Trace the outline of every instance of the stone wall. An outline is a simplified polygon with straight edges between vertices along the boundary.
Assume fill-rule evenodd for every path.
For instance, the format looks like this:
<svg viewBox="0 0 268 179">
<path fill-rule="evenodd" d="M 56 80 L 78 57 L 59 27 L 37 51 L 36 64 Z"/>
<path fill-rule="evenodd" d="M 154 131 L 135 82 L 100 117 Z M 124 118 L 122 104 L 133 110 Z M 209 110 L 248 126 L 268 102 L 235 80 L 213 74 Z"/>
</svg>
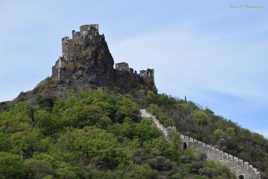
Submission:
<svg viewBox="0 0 268 179">
<path fill-rule="evenodd" d="M 230 169 L 232 173 L 234 173 L 239 179 L 239 175 L 245 179 L 260 179 L 260 172 L 255 168 L 247 162 L 240 159 L 234 156 L 222 151 L 218 149 L 213 146 L 206 144 L 200 141 L 194 139 L 188 136 L 181 135 L 181 138 L 183 142 L 183 146 L 185 147 L 194 148 L 207 155 L 207 159 L 209 160 L 216 161 L 220 162 L 220 163 Z M 168 131 L 172 129 L 170 128 L 169 127 Z"/>
<path fill-rule="evenodd" d="M 255 168 L 248 162 L 242 160 L 234 156 L 220 150 L 213 146 L 209 145 L 185 135 L 181 135 L 181 137 L 183 144 L 182 146 L 185 150 L 187 148 L 192 148 L 197 150 L 207 155 L 207 159 L 221 163 L 221 164 L 230 169 L 230 171 L 236 175 L 238 179 L 261 179 L 261 175 L 259 171 Z M 158 129 L 162 132 L 165 137 L 168 137 L 169 133 L 173 130 L 177 128 L 173 127 L 171 127 L 165 128 L 157 119 L 157 118 L 143 109 L 141 112 L 142 117 L 149 118 L 151 118 L 154 123 Z"/>
<path fill-rule="evenodd" d="M 116 63 L 115 65 L 115 69 L 121 71 L 125 71 L 130 72 L 130 69 L 128 63 L 124 62 L 120 62 L 122 63 Z"/>
</svg>

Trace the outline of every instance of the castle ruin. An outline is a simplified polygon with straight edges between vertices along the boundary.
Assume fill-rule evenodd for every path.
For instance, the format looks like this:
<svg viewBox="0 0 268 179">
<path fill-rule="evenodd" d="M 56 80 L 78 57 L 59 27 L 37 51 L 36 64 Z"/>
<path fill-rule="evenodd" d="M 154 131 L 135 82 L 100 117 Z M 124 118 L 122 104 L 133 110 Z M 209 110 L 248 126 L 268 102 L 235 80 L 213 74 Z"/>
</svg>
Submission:
<svg viewBox="0 0 268 179">
<path fill-rule="evenodd" d="M 154 69 L 141 70 L 139 74 L 132 68 L 130 68 L 128 63 L 124 62 L 114 64 L 114 61 L 104 37 L 104 35 L 99 33 L 99 24 L 93 24 L 89 25 L 81 25 L 79 31 L 72 30 L 72 37 L 66 37 L 62 38 L 62 55 L 58 59 L 52 69 L 52 74 L 51 79 L 57 82 L 62 82 L 75 83 L 81 86 L 87 86 L 84 88 L 92 87 L 105 86 L 116 83 L 124 88 L 126 88 L 122 86 L 128 85 L 127 89 L 134 88 L 141 85 L 142 83 L 145 88 L 156 90 L 154 83 Z M 133 79 L 131 84 L 121 82 L 123 81 L 127 83 L 127 79 Z"/>
<path fill-rule="evenodd" d="M 150 69 L 144 70 L 139 73 L 132 68 L 129 67 L 128 63 L 124 62 L 114 64 L 114 60 L 106 42 L 104 34 L 100 34 L 98 24 L 92 24 L 88 25 L 81 25 L 79 31 L 72 30 L 71 37 L 65 37 L 61 39 L 62 50 L 62 54 L 61 54 L 52 68 L 52 75 L 41 82 L 32 90 L 22 93 L 13 101 L 29 101 L 34 105 L 40 96 L 46 98 L 52 99 L 56 97 L 63 98 L 67 96 L 71 90 L 77 92 L 99 88 L 105 88 L 111 90 L 115 90 L 122 93 L 126 93 L 141 89 L 146 91 L 150 90 L 157 91 L 154 81 L 154 70 Z M 4 108 L 5 104 L 0 104 L 0 110 Z"/>
<path fill-rule="evenodd" d="M 62 38 L 62 56 L 60 56 L 53 68 L 52 73 L 52 77 L 53 79 L 58 81 L 62 80 L 62 76 L 64 76 L 64 69 L 68 68 L 69 65 L 69 67 L 74 66 L 74 64 L 82 58 L 90 58 L 92 55 L 92 51 L 96 49 L 92 48 L 89 47 L 93 47 L 104 40 L 104 35 L 100 35 L 99 32 L 99 25 L 97 24 L 92 24 L 90 25 L 84 25 L 80 26 L 80 31 L 76 32 L 74 29 L 72 32 L 72 38 L 71 38 L 67 36 Z"/>
</svg>

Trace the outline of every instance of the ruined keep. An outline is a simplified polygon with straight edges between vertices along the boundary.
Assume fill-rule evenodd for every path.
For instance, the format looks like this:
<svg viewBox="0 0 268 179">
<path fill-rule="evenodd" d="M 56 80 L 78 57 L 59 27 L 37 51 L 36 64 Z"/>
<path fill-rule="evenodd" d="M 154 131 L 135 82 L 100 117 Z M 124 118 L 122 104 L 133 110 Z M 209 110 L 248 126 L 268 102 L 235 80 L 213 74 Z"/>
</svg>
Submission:
<svg viewBox="0 0 268 179">
<path fill-rule="evenodd" d="M 52 68 L 52 75 L 43 81 L 35 88 L 31 91 L 21 93 L 15 100 L 16 101 L 28 100 L 32 101 L 36 101 L 36 96 L 49 97 L 49 98 L 60 97 L 65 97 L 71 90 L 77 92 L 90 89 L 103 88 L 113 89 L 125 93 L 135 90 L 140 89 L 156 91 L 154 80 L 154 73 L 153 69 L 144 70 L 139 73 L 129 67 L 128 63 L 124 62 L 114 64 L 114 60 L 109 49 L 104 35 L 99 32 L 99 24 L 92 24 L 90 25 L 81 25 L 79 31 L 72 30 L 71 37 L 63 37 L 61 41 L 62 49 L 62 53 Z"/>
<path fill-rule="evenodd" d="M 62 38 L 62 54 L 57 61 L 52 70 L 52 80 L 63 83 L 72 84 L 76 87 L 85 89 L 86 88 L 109 86 L 116 86 L 122 89 L 130 90 L 142 86 L 146 89 L 155 90 L 154 79 L 154 70 L 152 69 L 142 70 L 139 74 L 131 68 L 129 66 L 127 62 L 116 63 L 114 69 L 114 61 L 107 44 L 104 35 L 99 33 L 99 27 L 96 23 L 91 25 L 83 25 L 80 27 L 80 31 L 76 32 L 74 29 L 72 32 L 72 37 L 66 37 Z"/>
<path fill-rule="evenodd" d="M 113 68 L 114 62 L 107 45 L 104 35 L 99 33 L 99 29 L 98 25 L 94 24 L 92 25 L 83 25 L 80 27 L 80 31 L 76 32 L 74 29 L 72 32 L 72 37 L 66 37 L 62 38 L 62 54 L 57 61 L 52 70 L 52 79 L 56 81 L 77 80 L 77 79 L 88 78 L 85 82 L 93 82 L 94 73 L 96 77 L 102 77 L 99 82 L 103 83 L 107 83 L 109 79 L 112 75 Z M 95 79 L 95 83 L 97 82 Z"/>
</svg>

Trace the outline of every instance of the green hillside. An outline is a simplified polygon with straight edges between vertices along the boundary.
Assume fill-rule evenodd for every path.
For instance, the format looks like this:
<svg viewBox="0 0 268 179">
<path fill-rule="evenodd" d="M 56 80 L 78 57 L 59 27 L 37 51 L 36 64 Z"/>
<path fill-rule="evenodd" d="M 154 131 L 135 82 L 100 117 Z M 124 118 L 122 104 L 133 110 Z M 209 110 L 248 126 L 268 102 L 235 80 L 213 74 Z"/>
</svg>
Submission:
<svg viewBox="0 0 268 179">
<path fill-rule="evenodd" d="M 152 92 L 146 96 L 146 103 L 149 107 L 150 111 L 154 113 L 161 121 L 165 126 L 175 126 L 181 133 L 202 141 L 208 144 L 216 146 L 221 150 L 231 154 L 251 163 L 263 173 L 263 178 L 268 179 L 268 141 L 261 135 L 242 128 L 238 125 L 229 120 L 227 120 L 220 116 L 216 115 L 209 109 L 202 108 L 190 101 L 180 100 L 163 94 L 159 95 Z"/>
<path fill-rule="evenodd" d="M 102 90 L 93 90 L 77 96 L 70 94 L 68 98 L 64 100 L 54 99 L 48 103 L 47 99 L 39 98 L 38 104 L 33 106 L 23 102 L 12 105 L 7 111 L 0 113 L 0 179 L 48 179 L 55 178 L 64 179 L 89 178 L 116 179 L 136 179 L 158 178 L 187 179 L 233 179 L 234 177 L 227 169 L 218 164 L 206 160 L 205 155 L 189 149 L 184 151 L 181 148 L 179 134 L 174 131 L 169 143 L 153 125 L 149 119 L 141 119 L 139 109 L 147 105 L 159 115 L 165 124 L 176 120 L 179 127 L 183 120 L 186 126 L 182 131 L 187 131 L 200 139 L 215 143 L 217 134 L 232 135 L 230 139 L 240 143 L 246 138 L 250 141 L 254 141 L 256 145 L 267 145 L 267 141 L 258 136 L 236 127 L 232 124 L 218 119 L 209 111 L 202 111 L 202 114 L 195 114 L 197 107 L 193 104 L 174 100 L 161 95 L 150 94 L 146 97 L 137 93 L 133 95 L 123 95 L 107 93 Z M 234 130 L 229 129 L 222 132 L 215 132 L 216 126 L 219 130 L 223 130 L 220 124 L 227 126 L 233 126 Z M 252 159 L 248 155 L 250 148 L 241 153 L 241 157 Z M 238 149 L 227 145 L 226 149 L 234 153 L 238 153 Z M 208 134 L 212 129 L 216 136 L 212 138 Z M 190 118 L 191 114 L 206 117 L 198 118 Z M 172 111 L 180 115 L 179 118 L 173 118 Z M 237 136 L 237 130 L 241 131 L 242 135 Z M 258 150 L 262 151 L 266 148 L 260 146 Z M 203 130 L 207 124 L 208 131 Z M 266 159 L 263 155 L 262 162 Z M 199 129 L 200 133 L 194 133 Z M 266 152 L 257 155 L 267 154 Z"/>
</svg>

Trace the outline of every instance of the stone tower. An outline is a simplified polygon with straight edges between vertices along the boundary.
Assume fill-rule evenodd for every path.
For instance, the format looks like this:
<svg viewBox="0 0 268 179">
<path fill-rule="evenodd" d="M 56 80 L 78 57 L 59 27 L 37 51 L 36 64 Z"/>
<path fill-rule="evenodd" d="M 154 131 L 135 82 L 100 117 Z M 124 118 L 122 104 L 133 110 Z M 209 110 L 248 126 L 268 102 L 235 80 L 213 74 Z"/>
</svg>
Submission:
<svg viewBox="0 0 268 179">
<path fill-rule="evenodd" d="M 114 63 L 113 58 L 108 48 L 104 35 L 99 33 L 99 27 L 96 23 L 91 25 L 84 25 L 80 26 L 80 31 L 76 32 L 74 29 L 72 32 L 72 37 L 66 37 L 62 38 L 62 56 L 60 56 L 56 63 L 53 67 L 52 74 L 52 79 L 56 81 L 79 81 L 85 84 L 93 83 L 91 84 L 99 83 L 106 84 L 110 79 L 108 78 L 112 76 L 113 67 Z"/>
<path fill-rule="evenodd" d="M 140 72 L 140 76 L 143 78 L 150 79 L 154 81 L 154 69 L 149 69 L 145 70 L 141 70 Z"/>
</svg>

